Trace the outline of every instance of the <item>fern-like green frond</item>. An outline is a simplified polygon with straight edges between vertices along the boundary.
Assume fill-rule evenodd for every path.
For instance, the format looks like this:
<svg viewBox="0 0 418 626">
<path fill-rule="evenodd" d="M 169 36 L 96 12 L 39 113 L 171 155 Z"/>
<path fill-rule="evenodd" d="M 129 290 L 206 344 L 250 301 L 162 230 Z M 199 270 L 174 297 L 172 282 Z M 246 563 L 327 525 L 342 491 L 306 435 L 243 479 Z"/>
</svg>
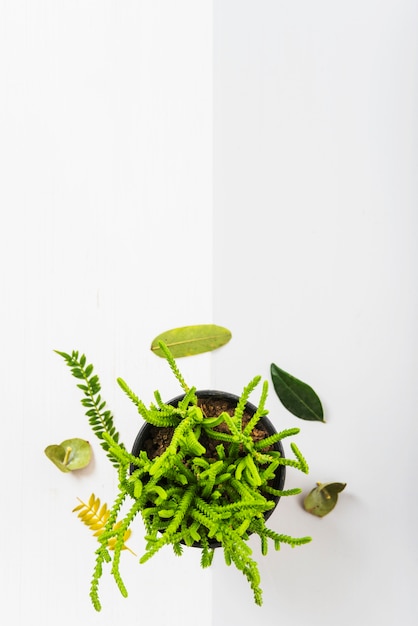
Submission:
<svg viewBox="0 0 418 626">
<path fill-rule="evenodd" d="M 244 435 L 250 435 L 253 430 L 257 425 L 260 419 L 269 413 L 265 408 L 265 403 L 267 398 L 268 392 L 268 382 L 264 380 L 260 399 L 256 411 L 246 426 L 243 432 Z"/>
<path fill-rule="evenodd" d="M 264 519 L 253 519 L 250 525 L 250 530 L 260 536 L 263 554 L 267 554 L 267 545 L 266 540 L 268 539 L 273 540 L 275 549 L 279 550 L 282 543 L 289 544 L 292 548 L 298 546 L 311 542 L 312 538 L 308 536 L 295 538 L 284 534 L 279 534 L 266 526 Z"/>
<path fill-rule="evenodd" d="M 215 550 L 209 547 L 209 543 L 206 537 L 202 535 L 201 540 L 202 549 L 201 558 L 201 564 L 202 568 L 210 567 L 213 561 L 214 554 Z"/>
<path fill-rule="evenodd" d="M 185 381 L 182 375 L 172 354 L 168 347 L 164 342 L 160 341 L 159 346 L 163 353 L 174 375 L 180 384 L 185 394 L 189 393 L 189 387 Z"/>
<path fill-rule="evenodd" d="M 109 541 L 114 540 L 113 548 L 114 550 L 114 555 L 111 572 L 123 596 L 127 597 L 127 591 L 120 574 L 120 559 L 122 550 L 126 549 L 125 541 L 127 536 L 129 536 L 131 532 L 129 527 L 140 510 L 141 504 L 137 501 L 135 501 L 131 508 L 124 518 L 118 522 L 113 526 L 113 531 L 117 531 L 117 535 Z"/>
<path fill-rule="evenodd" d="M 77 350 L 69 354 L 58 350 L 54 351 L 63 358 L 70 369 L 72 374 L 75 378 L 84 381 L 76 385 L 83 391 L 84 397 L 81 401 L 82 405 L 87 408 L 86 415 L 92 430 L 99 439 L 102 447 L 114 466 L 118 469 L 118 463 L 113 456 L 108 454 L 109 448 L 108 444 L 103 438 L 103 434 L 106 433 L 123 448 L 123 444 L 119 443 L 119 434 L 114 425 L 114 421 L 112 413 L 106 407 L 106 403 L 100 395 L 101 387 L 99 379 L 97 375 L 93 374 L 93 365 L 87 365 L 85 354 L 80 356 Z"/>
<path fill-rule="evenodd" d="M 257 564 L 251 557 L 252 551 L 238 533 L 226 527 L 224 536 L 222 538 L 225 560 L 227 564 L 233 562 L 237 569 L 241 571 L 246 577 L 253 592 L 255 604 L 262 606 L 262 591 L 260 585 L 260 576 Z"/>
<path fill-rule="evenodd" d="M 287 490 L 281 490 L 275 489 L 269 486 L 270 485 L 266 485 L 264 486 L 263 487 L 263 491 L 277 497 L 282 497 L 298 495 L 303 491 L 299 488 L 295 488 Z"/>
<path fill-rule="evenodd" d="M 227 443 L 233 443 L 235 442 L 235 438 L 233 435 L 226 433 L 214 430 L 210 428 L 205 428 L 205 431 L 208 436 L 219 441 L 221 441 Z"/>
<path fill-rule="evenodd" d="M 261 376 L 255 376 L 250 382 L 247 386 L 245 386 L 240 397 L 236 408 L 234 414 L 234 419 L 235 423 L 240 431 L 242 430 L 242 419 L 245 407 L 253 390 L 257 387 L 261 379 Z"/>
<path fill-rule="evenodd" d="M 309 472 L 309 468 L 308 464 L 306 460 L 295 443 L 293 441 L 290 446 L 296 457 L 299 463 L 299 469 L 306 474 L 310 473 Z"/>
<path fill-rule="evenodd" d="M 109 553 L 105 547 L 101 546 L 96 552 L 96 561 L 92 577 L 90 588 L 90 596 L 93 606 L 97 612 L 101 611 L 101 604 L 98 591 L 99 586 L 99 582 L 103 572 L 103 563 L 110 561 L 110 557 Z"/>
<path fill-rule="evenodd" d="M 117 382 L 120 387 L 126 394 L 136 406 L 140 415 L 146 420 L 148 416 L 148 410 L 145 405 L 132 390 L 122 378 L 118 377 Z"/>
<path fill-rule="evenodd" d="M 256 450 L 260 450 L 270 446 L 277 442 L 282 440 L 287 437 L 296 435 L 300 432 L 300 428 L 290 428 L 292 429 L 287 429 L 260 440 L 254 443 L 254 447 Z"/>
<path fill-rule="evenodd" d="M 166 528 L 161 538 L 154 542 L 140 559 L 140 563 L 144 563 L 148 560 L 159 550 L 165 545 L 171 542 L 173 537 L 177 531 L 187 513 L 196 491 L 196 486 L 191 484 L 186 490 L 178 506 L 174 516 Z"/>
</svg>

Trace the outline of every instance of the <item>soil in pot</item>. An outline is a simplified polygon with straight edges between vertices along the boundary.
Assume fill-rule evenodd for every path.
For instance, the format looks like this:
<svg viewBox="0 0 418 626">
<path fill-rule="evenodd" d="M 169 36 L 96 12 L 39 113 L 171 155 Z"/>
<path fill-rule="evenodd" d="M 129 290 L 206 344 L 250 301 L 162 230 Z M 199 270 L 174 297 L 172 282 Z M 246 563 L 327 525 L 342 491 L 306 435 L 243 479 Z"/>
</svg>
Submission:
<svg viewBox="0 0 418 626">
<path fill-rule="evenodd" d="M 132 452 L 136 457 L 142 449 L 146 451 L 150 459 L 162 454 L 171 441 L 174 429 L 170 427 L 157 427 L 146 423 L 139 432 L 133 446 Z M 225 392 L 207 390 L 197 392 L 199 406 L 206 417 L 215 417 L 226 411 L 232 416 L 239 400 L 238 396 Z M 253 441 L 259 441 L 275 433 L 275 429 L 268 417 L 262 417 L 252 432 Z M 216 448 L 220 441 L 207 437 L 203 431 L 199 440 L 206 449 L 205 458 L 218 460 Z M 285 466 L 280 464 L 274 478 L 268 484 L 275 489 L 282 490 L 284 486 L 285 476 Z M 257 410 L 255 406 L 248 402 L 245 408 L 243 416 L 243 425 L 245 426 Z M 271 450 L 279 451 L 284 458 L 284 450 L 280 441 L 271 446 L 261 449 L 262 453 Z M 230 433 L 228 425 L 224 422 L 214 428 L 214 430 Z M 183 399 L 183 395 L 171 400 L 168 404 L 175 406 Z M 269 500 L 274 501 L 276 507 L 280 497 L 266 494 Z M 275 509 L 271 509 L 265 513 L 264 518 L 268 519 Z M 227 451 L 228 444 L 222 441 Z"/>
</svg>

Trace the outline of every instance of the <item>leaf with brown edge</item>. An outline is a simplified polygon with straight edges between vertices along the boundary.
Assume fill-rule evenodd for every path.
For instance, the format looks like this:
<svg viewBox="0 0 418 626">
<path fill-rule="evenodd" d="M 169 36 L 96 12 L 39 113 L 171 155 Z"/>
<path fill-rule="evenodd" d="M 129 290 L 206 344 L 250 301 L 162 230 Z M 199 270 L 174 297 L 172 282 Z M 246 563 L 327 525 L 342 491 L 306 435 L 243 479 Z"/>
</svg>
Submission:
<svg viewBox="0 0 418 626">
<path fill-rule="evenodd" d="M 338 494 L 346 487 L 346 483 L 322 483 L 318 482 L 316 487 L 304 498 L 304 507 L 306 511 L 316 516 L 323 517 L 333 510 L 337 503 L 338 499 Z"/>
<path fill-rule="evenodd" d="M 164 354 L 159 345 L 159 342 L 163 342 L 169 349 L 172 354 L 175 358 L 195 355 L 214 350 L 224 345 L 231 339 L 232 335 L 230 331 L 224 327 L 212 324 L 206 324 L 202 325 L 194 325 L 181 327 L 165 331 L 156 337 L 152 342 L 151 349 L 156 355 L 164 358 Z"/>
</svg>

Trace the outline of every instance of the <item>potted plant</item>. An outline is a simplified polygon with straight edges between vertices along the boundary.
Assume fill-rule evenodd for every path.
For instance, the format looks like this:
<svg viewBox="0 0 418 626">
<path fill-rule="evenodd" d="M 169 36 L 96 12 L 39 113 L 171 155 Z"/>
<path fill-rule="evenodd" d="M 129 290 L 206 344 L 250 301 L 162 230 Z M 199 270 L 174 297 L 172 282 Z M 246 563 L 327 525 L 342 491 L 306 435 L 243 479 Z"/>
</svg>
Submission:
<svg viewBox="0 0 418 626">
<path fill-rule="evenodd" d="M 146 550 L 139 562 L 144 563 L 166 545 L 170 545 L 176 555 L 181 555 L 185 548 L 201 548 L 201 567 L 210 567 L 215 550 L 222 550 L 227 564 L 234 564 L 246 577 L 251 587 L 256 604 L 262 605 L 259 571 L 247 541 L 251 534 L 259 535 L 262 555 L 267 554 L 268 542 L 272 542 L 277 551 L 282 543 L 294 546 L 310 542 L 310 537 L 295 538 L 269 529 L 266 522 L 281 497 L 300 493 L 299 489 L 284 490 L 285 467 L 291 466 L 307 474 L 309 467 L 295 443 L 289 444 L 295 458 L 285 458 L 282 441 L 299 433 L 298 427 L 277 432 L 266 416 L 268 412 L 265 407 L 269 384 L 264 380 L 257 407 L 250 403 L 249 397 L 262 379 L 258 376 L 245 386 L 240 396 L 214 391 L 199 391 L 186 383 L 172 354 L 165 343 L 160 341 L 159 346 L 182 390 L 182 395 L 165 403 L 159 391 L 155 391 L 155 402 L 147 407 L 123 379 L 118 379 L 118 384 L 134 404 L 145 423 L 138 434 L 131 451 L 119 439 L 113 416 L 102 397 L 99 379 L 84 356 L 75 351 L 70 354 L 58 352 L 65 360 L 84 395 L 82 399 L 91 427 L 118 473 L 119 489 L 112 507 L 107 511 L 103 528 L 97 532 L 99 541 L 90 592 L 92 603 L 97 611 L 101 608 L 98 587 L 104 563 L 111 563 L 111 572 L 123 596 L 128 596 L 120 571 L 121 553 L 136 517 L 141 515 L 145 529 Z"/>
</svg>

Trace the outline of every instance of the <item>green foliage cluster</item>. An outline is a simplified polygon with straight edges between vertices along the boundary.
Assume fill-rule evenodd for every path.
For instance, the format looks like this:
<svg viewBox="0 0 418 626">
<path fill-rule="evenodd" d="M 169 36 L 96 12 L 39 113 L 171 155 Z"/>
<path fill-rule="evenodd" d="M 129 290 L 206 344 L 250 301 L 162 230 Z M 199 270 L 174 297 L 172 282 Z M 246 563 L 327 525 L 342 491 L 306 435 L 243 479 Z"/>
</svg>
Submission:
<svg viewBox="0 0 418 626">
<path fill-rule="evenodd" d="M 162 455 L 151 458 L 144 449 L 135 457 L 121 444 L 110 413 L 100 395 L 100 382 L 83 355 L 58 352 L 66 361 L 75 377 L 84 381 L 77 386 L 84 392 L 83 404 L 87 409 L 90 424 L 119 475 L 119 490 L 100 536 L 90 593 L 94 609 L 101 610 L 98 589 L 104 563 L 111 563 L 111 572 L 123 596 L 128 594 L 120 573 L 120 559 L 127 533 L 137 515 L 141 514 L 146 530 L 146 550 L 139 562 L 144 563 L 166 545 L 171 545 L 175 554 L 181 556 L 184 546 L 201 546 L 201 567 L 210 567 L 214 553 L 214 542 L 222 547 L 226 563 L 235 565 L 246 577 L 252 589 L 256 604 L 262 605 L 259 571 L 247 541 L 251 534 L 259 535 L 262 555 L 267 554 L 269 539 L 278 551 L 282 542 L 293 547 L 310 541 L 310 537 L 295 538 L 277 533 L 266 526 L 265 514 L 275 506 L 274 498 L 300 493 L 299 489 L 279 490 L 272 487 L 271 482 L 280 466 L 287 465 L 308 473 L 307 463 L 295 443 L 290 444 L 295 457 L 288 460 L 270 446 L 300 431 L 296 428 L 281 431 L 256 442 L 250 434 L 267 412 L 265 406 L 268 390 L 267 380 L 263 384 L 257 411 L 246 425 L 243 420 L 244 411 L 250 395 L 261 379 L 257 376 L 245 387 L 232 416 L 227 411 L 216 417 L 206 417 L 199 405 L 196 389 L 186 384 L 171 353 L 165 344 L 160 341 L 160 346 L 185 395 L 175 407 L 164 403 L 159 392 L 155 392 L 155 402 L 148 408 L 121 378 L 117 382 L 137 408 L 138 412 L 148 423 L 157 427 L 170 427 L 174 429 L 171 441 Z M 206 449 L 203 443 L 215 439 L 217 459 L 205 456 Z M 125 501 L 131 502 L 127 512 L 116 525 Z M 114 547 L 112 556 L 109 550 L 110 540 Z M 216 428 L 223 424 L 222 433 Z"/>
</svg>

